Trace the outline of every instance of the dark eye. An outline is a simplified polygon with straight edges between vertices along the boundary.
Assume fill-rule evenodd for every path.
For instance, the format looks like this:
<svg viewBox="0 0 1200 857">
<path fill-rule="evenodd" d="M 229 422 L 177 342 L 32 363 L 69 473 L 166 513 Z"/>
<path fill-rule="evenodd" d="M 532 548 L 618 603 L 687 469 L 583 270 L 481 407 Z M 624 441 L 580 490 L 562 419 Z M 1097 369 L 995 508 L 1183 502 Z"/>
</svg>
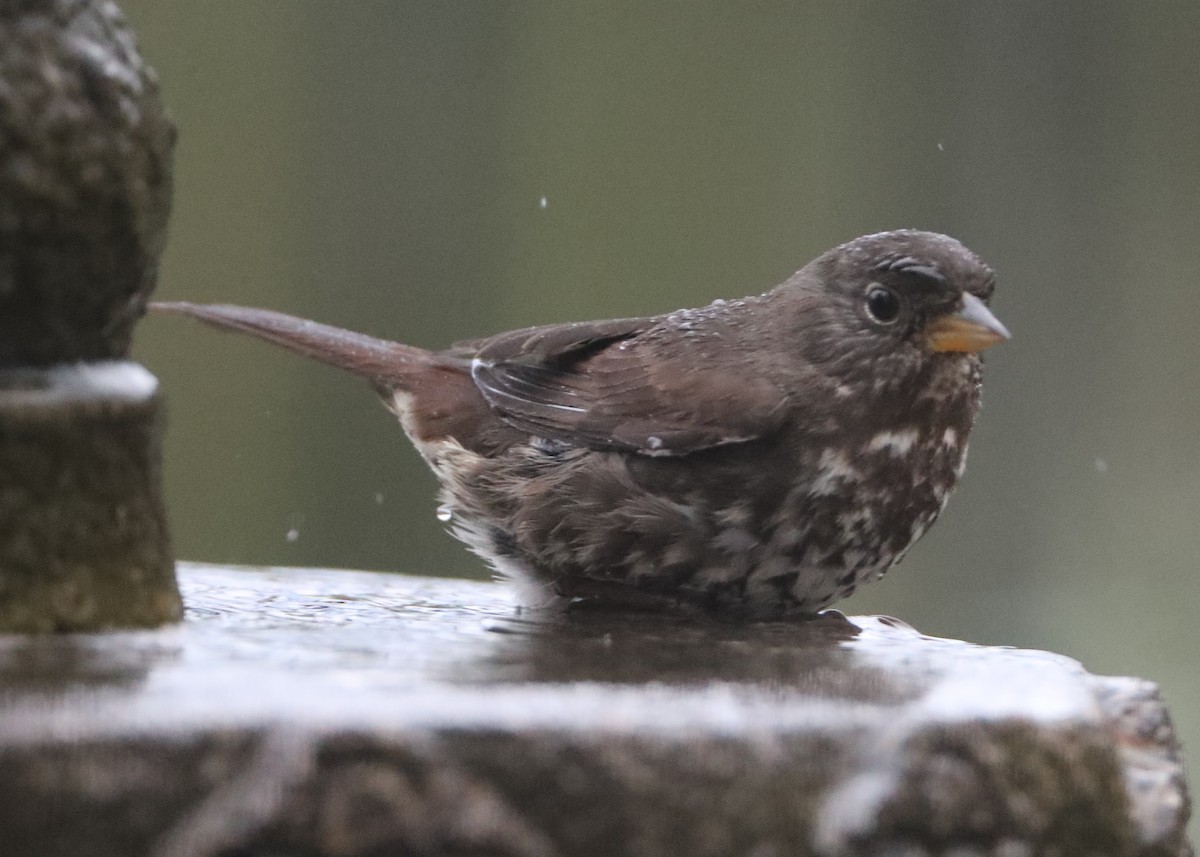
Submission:
<svg viewBox="0 0 1200 857">
<path fill-rule="evenodd" d="M 869 313 L 880 324 L 888 324 L 894 322 L 900 314 L 900 301 L 896 294 L 889 289 L 879 285 L 872 285 L 867 293 L 866 306 Z"/>
</svg>

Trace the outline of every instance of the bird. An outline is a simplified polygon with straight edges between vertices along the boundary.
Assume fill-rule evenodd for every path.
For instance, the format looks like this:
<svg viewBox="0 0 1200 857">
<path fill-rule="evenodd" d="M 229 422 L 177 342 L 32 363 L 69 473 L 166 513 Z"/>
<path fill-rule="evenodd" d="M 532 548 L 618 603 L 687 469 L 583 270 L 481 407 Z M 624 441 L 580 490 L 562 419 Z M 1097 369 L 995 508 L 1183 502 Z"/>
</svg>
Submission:
<svg viewBox="0 0 1200 857">
<path fill-rule="evenodd" d="M 700 612 L 734 620 L 770 620 L 815 614 L 895 566 L 938 516 L 965 469 L 969 435 L 980 405 L 982 351 L 1011 337 L 988 306 L 996 281 L 992 269 L 959 241 L 943 234 L 906 229 L 862 236 L 823 253 L 776 287 L 760 294 L 647 317 L 528 327 L 431 351 L 261 309 L 176 302 L 152 304 L 153 311 L 186 315 L 218 328 L 246 333 L 370 381 L 440 483 L 439 518 L 499 575 L 522 583 L 524 604 L 587 604 Z"/>
</svg>

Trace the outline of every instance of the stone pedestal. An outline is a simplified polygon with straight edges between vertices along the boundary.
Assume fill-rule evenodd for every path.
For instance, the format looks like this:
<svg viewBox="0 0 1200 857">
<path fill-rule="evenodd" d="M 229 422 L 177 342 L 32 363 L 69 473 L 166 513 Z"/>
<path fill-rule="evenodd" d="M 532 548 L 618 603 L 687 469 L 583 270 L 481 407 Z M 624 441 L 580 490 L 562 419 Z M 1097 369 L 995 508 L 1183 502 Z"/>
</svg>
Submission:
<svg viewBox="0 0 1200 857">
<path fill-rule="evenodd" d="M 516 612 L 505 587 L 489 584 L 317 570 L 238 570 L 190 565 L 180 570 L 189 618 L 161 631 L 54 637 L 0 637 L 0 817 L 5 853 L 71 855 L 448 855 L 689 855 L 1114 855 L 1184 855 L 1188 802 L 1173 730 L 1152 683 L 1092 676 L 1074 661 L 1044 652 L 988 648 L 923 636 L 896 620 L 828 614 L 813 622 L 739 627 L 609 611 L 551 617 Z"/>
<path fill-rule="evenodd" d="M 156 379 L 138 364 L 120 361 L 63 365 L 55 368 L 0 371 L 0 630 L 30 632 L 154 626 L 180 617 L 182 611 L 166 529 L 160 486 L 159 403 Z"/>
<path fill-rule="evenodd" d="M 175 130 L 162 111 L 155 74 L 139 56 L 132 33 L 115 3 L 92 0 L 0 0 L 0 633 L 155 626 L 179 618 L 181 607 L 172 569 L 159 475 L 160 404 L 151 375 L 126 360 L 134 327 L 155 284 L 171 200 L 171 160 Z"/>
</svg>

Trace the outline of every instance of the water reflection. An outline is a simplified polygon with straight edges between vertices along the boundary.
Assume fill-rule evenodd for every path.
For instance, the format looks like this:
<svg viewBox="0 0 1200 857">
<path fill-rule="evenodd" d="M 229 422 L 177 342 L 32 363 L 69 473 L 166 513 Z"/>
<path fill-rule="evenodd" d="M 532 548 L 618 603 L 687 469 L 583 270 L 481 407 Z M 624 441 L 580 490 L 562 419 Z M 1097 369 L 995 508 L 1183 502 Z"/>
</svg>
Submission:
<svg viewBox="0 0 1200 857">
<path fill-rule="evenodd" d="M 721 682 L 790 687 L 807 693 L 859 697 L 875 694 L 866 688 L 879 686 L 879 676 L 862 674 L 851 642 L 862 632 L 859 626 L 834 610 L 801 622 L 730 625 L 697 616 L 595 609 L 560 614 L 502 619 L 488 625 L 490 631 L 502 634 L 491 656 L 476 669 L 490 681 L 593 682 L 624 684 L 694 685 Z"/>
<path fill-rule="evenodd" d="M 708 688 L 735 688 L 737 693 L 900 705 L 917 698 L 946 671 L 896 661 L 895 651 L 919 653 L 932 642 L 897 620 L 875 617 L 848 618 L 832 610 L 806 621 L 733 625 L 703 617 L 594 608 L 551 613 L 518 609 L 507 586 L 460 581 L 300 569 L 248 570 L 184 565 L 180 575 L 188 606 L 187 621 L 179 628 L 148 632 L 6 639 L 0 642 L 0 702 L 36 711 L 47 693 L 88 701 L 103 696 L 114 707 L 129 706 L 147 716 L 186 712 L 205 720 L 237 717 L 239 712 L 323 712 L 330 717 L 354 716 L 397 694 L 423 693 L 436 708 L 472 688 L 595 688 L 622 686 L 635 697 L 641 688 L 686 695 Z"/>
<path fill-rule="evenodd" d="M 173 630 L 159 632 L 125 632 L 100 635 L 0 635 L 0 700 L 34 694 L 58 695 L 82 689 L 135 689 L 143 683 L 150 670 L 159 665 L 178 659 L 182 648 L 173 640 Z"/>
</svg>

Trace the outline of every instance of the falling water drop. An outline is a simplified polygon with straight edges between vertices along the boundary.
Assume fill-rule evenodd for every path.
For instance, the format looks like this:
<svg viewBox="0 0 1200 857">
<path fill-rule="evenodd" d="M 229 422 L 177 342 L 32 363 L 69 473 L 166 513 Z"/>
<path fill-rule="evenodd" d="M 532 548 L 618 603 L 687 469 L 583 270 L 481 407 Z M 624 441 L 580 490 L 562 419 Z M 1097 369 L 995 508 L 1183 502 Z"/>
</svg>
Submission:
<svg viewBox="0 0 1200 857">
<path fill-rule="evenodd" d="M 452 507 L 448 504 L 442 504 L 437 509 L 436 516 L 439 521 L 444 523 L 452 521 L 453 513 Z"/>
</svg>

